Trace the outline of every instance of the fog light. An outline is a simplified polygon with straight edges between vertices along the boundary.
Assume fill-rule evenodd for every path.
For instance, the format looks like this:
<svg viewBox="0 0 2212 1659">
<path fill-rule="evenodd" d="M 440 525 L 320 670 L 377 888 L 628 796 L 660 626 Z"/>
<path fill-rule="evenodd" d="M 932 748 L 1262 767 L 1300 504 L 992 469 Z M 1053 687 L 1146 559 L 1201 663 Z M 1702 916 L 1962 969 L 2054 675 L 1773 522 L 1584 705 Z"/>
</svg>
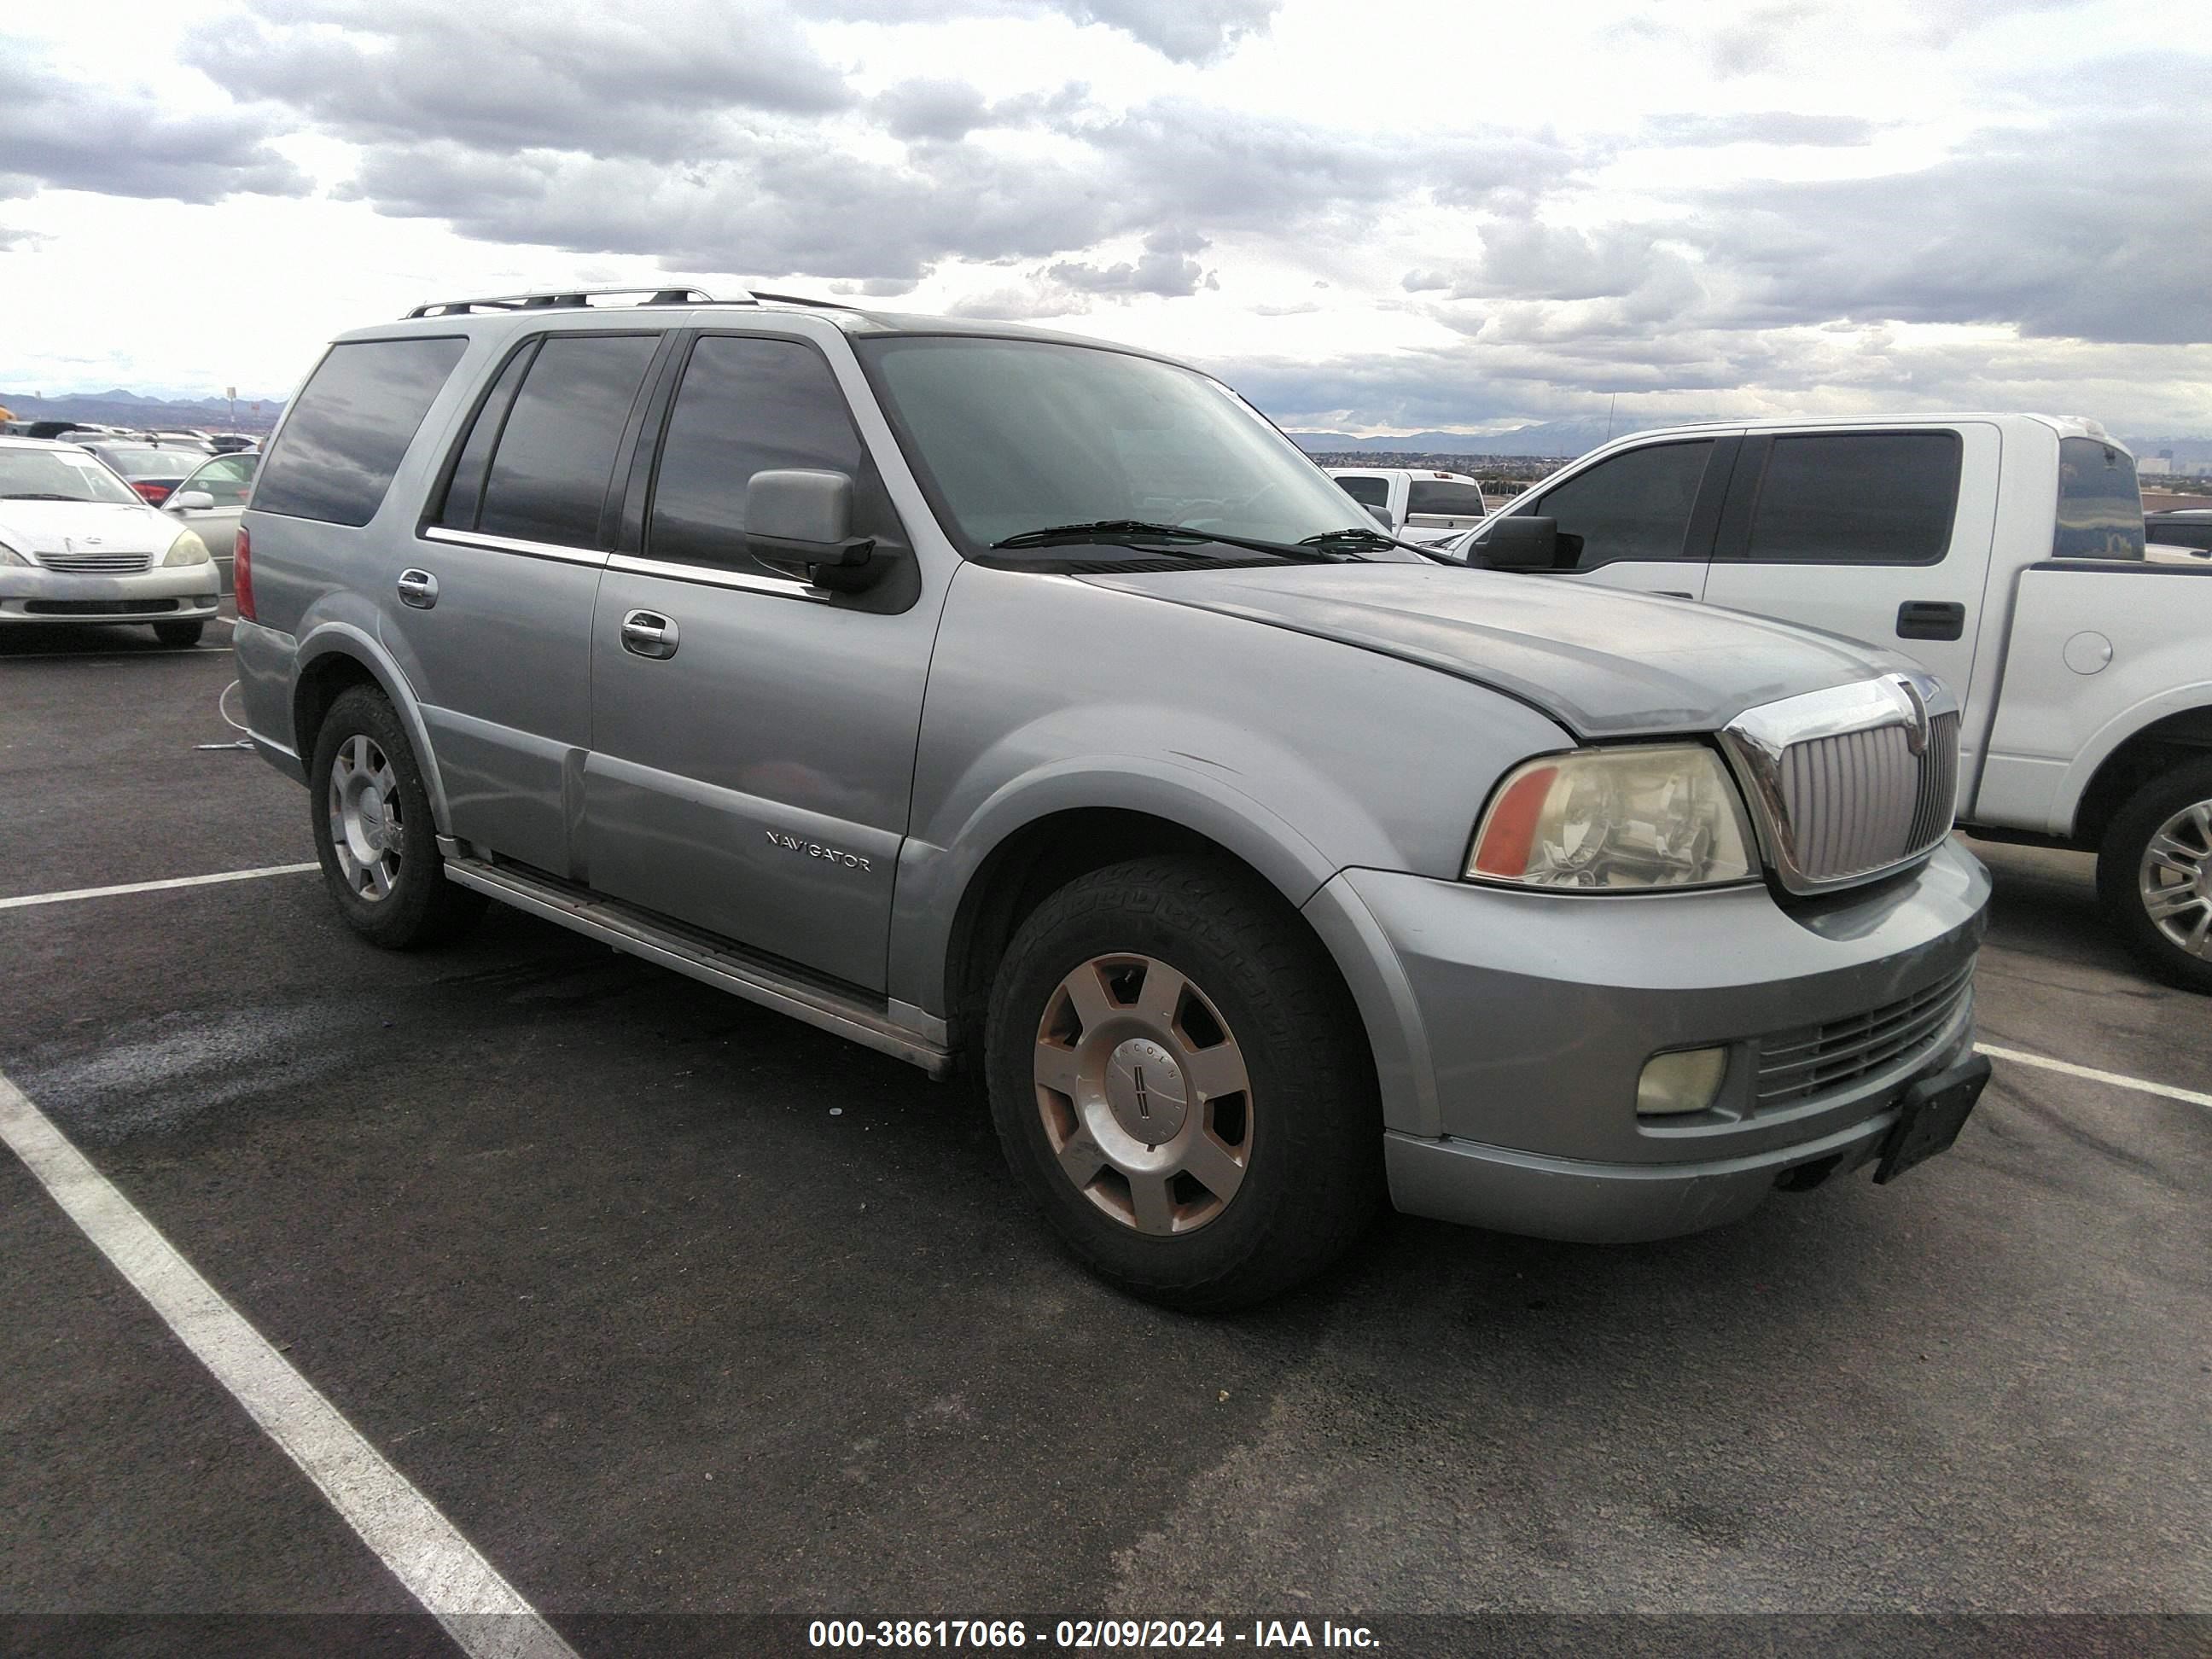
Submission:
<svg viewBox="0 0 2212 1659">
<path fill-rule="evenodd" d="M 1728 1049 L 1723 1046 L 1658 1054 L 1647 1063 L 1640 1076 L 1638 1091 L 1638 1111 L 1640 1115 L 1672 1115 L 1706 1110 L 1717 1097 L 1727 1071 Z"/>
</svg>

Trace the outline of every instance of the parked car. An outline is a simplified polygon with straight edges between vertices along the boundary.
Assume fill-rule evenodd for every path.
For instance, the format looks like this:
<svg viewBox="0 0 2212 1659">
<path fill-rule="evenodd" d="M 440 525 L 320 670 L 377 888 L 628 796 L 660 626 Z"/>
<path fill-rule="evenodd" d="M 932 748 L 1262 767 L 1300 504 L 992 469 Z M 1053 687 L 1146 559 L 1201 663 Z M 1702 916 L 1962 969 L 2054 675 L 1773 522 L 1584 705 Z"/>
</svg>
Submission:
<svg viewBox="0 0 2212 1659">
<path fill-rule="evenodd" d="M 443 302 L 333 343 L 292 403 L 264 461 L 236 542 L 237 667 L 252 744 L 309 790 L 309 821 L 336 908 L 368 940 L 406 948 L 451 934 L 490 896 L 928 1069 L 979 1065 L 1012 1168 L 1075 1254 L 1116 1285 L 1188 1308 L 1249 1303 L 1312 1273 L 1346 1247 L 1387 1192 L 1401 1210 L 1551 1237 L 1632 1241 L 1698 1230 L 1854 1170 L 1885 1181 L 1953 1140 L 1989 1073 L 1972 1048 L 1972 972 L 1989 890 L 1985 871 L 1949 837 L 1955 706 L 1905 660 L 1773 622 L 1446 568 L 1356 524 L 1343 494 L 1262 416 L 1206 376 L 1138 349 L 1000 325 L 760 301 L 590 307 L 573 295 Z"/>
<path fill-rule="evenodd" d="M 21 435 L 33 438 L 75 442 L 96 441 L 127 435 L 124 428 L 59 419 L 41 419 L 27 422 Z"/>
<path fill-rule="evenodd" d="M 1395 469 L 1338 468 L 1328 471 L 1342 489 L 1365 507 L 1376 520 L 1404 539 L 1419 543 L 1443 540 L 1479 523 L 1489 512 L 1478 480 L 1453 472 Z"/>
<path fill-rule="evenodd" d="M 231 453 L 258 448 L 260 442 L 259 434 L 232 432 L 213 434 L 208 441 L 216 453 Z"/>
<path fill-rule="evenodd" d="M 146 502 L 158 507 L 204 456 L 206 452 L 189 446 L 142 440 L 95 440 L 82 446 L 115 471 Z"/>
<path fill-rule="evenodd" d="M 2120 937 L 2170 982 L 2212 992 L 2212 566 L 2148 560 L 2133 458 L 2093 422 L 2014 413 L 1729 424 L 1640 434 L 1592 452 L 1447 550 L 1494 568 L 1556 569 L 1589 583 L 1640 588 L 1802 623 L 1906 652 L 1952 687 L 1961 702 L 1960 817 L 1970 834 L 2097 851 L 2101 900 Z"/>
<path fill-rule="evenodd" d="M 257 452 L 221 455 L 206 460 L 185 477 L 163 502 L 163 509 L 185 521 L 205 543 L 220 574 L 223 593 L 231 592 L 233 555 L 238 526 L 260 458 Z"/>
<path fill-rule="evenodd" d="M 106 466 L 80 447 L 49 441 L 0 437 L 0 630 L 40 623 L 150 623 L 161 643 L 175 647 L 193 646 L 218 606 L 217 576 L 204 544 L 192 530 L 148 505 Z"/>
<path fill-rule="evenodd" d="M 2146 540 L 2166 546 L 2193 549 L 2212 553 L 2212 509 L 2185 508 L 2144 514 Z"/>
</svg>

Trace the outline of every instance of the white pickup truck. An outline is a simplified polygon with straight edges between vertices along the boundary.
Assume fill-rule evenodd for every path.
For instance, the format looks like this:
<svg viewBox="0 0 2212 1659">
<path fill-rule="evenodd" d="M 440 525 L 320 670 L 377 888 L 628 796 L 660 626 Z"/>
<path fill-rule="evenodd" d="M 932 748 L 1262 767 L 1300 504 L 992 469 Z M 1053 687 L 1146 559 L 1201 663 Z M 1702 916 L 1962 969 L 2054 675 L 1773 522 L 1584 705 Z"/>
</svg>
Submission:
<svg viewBox="0 0 2212 1659">
<path fill-rule="evenodd" d="M 1343 489 L 1394 533 L 1408 541 L 1426 544 L 1455 536 L 1480 523 L 1490 511 L 1477 479 L 1449 471 L 1383 468 L 1330 468 L 1328 472 Z"/>
<path fill-rule="evenodd" d="M 2094 421 L 2016 413 L 1706 424 L 1636 434 L 1586 454 L 1438 551 L 1487 568 L 1556 571 L 1584 580 L 1777 617 L 1908 653 L 1948 684 L 1961 702 L 1960 823 L 1978 837 L 2095 849 L 2101 901 L 2122 936 L 2153 969 L 2174 984 L 2212 993 L 2212 565 L 2147 561 L 2134 459 Z"/>
</svg>

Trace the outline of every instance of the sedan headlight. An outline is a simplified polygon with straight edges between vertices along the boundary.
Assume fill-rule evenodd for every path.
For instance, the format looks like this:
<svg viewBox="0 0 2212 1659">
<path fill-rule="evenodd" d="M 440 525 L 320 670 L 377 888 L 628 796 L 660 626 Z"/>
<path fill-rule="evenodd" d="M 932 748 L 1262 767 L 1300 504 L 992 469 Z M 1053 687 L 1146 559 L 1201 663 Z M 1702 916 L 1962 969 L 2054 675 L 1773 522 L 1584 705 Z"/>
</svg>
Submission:
<svg viewBox="0 0 2212 1659">
<path fill-rule="evenodd" d="M 1517 768 L 1498 790 L 1480 822 L 1464 872 L 1465 878 L 1556 889 L 1626 890 L 1712 885 L 1751 878 L 1753 836 L 1739 793 L 1716 752 L 1698 744 L 1600 749 L 1540 758 Z"/>
<path fill-rule="evenodd" d="M 163 562 L 164 567 L 191 566 L 210 562 L 211 556 L 203 539 L 192 530 L 186 528 L 179 531 L 171 545 Z"/>
<path fill-rule="evenodd" d="M 0 566 L 28 567 L 33 562 L 3 541 L 0 541 Z"/>
</svg>

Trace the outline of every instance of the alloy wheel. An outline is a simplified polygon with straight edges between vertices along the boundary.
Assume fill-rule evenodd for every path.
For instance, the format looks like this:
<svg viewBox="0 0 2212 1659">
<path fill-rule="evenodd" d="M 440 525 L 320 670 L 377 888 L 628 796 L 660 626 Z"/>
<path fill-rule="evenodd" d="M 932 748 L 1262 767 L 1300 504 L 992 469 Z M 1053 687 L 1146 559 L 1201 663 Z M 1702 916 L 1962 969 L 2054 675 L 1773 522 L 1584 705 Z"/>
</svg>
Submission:
<svg viewBox="0 0 2212 1659">
<path fill-rule="evenodd" d="M 357 732 L 341 744 L 331 763 L 327 803 L 331 845 L 341 873 L 354 895 L 372 903 L 390 895 L 399 877 L 403 842 L 402 805 L 398 781 L 387 757 L 372 737 Z"/>
</svg>

